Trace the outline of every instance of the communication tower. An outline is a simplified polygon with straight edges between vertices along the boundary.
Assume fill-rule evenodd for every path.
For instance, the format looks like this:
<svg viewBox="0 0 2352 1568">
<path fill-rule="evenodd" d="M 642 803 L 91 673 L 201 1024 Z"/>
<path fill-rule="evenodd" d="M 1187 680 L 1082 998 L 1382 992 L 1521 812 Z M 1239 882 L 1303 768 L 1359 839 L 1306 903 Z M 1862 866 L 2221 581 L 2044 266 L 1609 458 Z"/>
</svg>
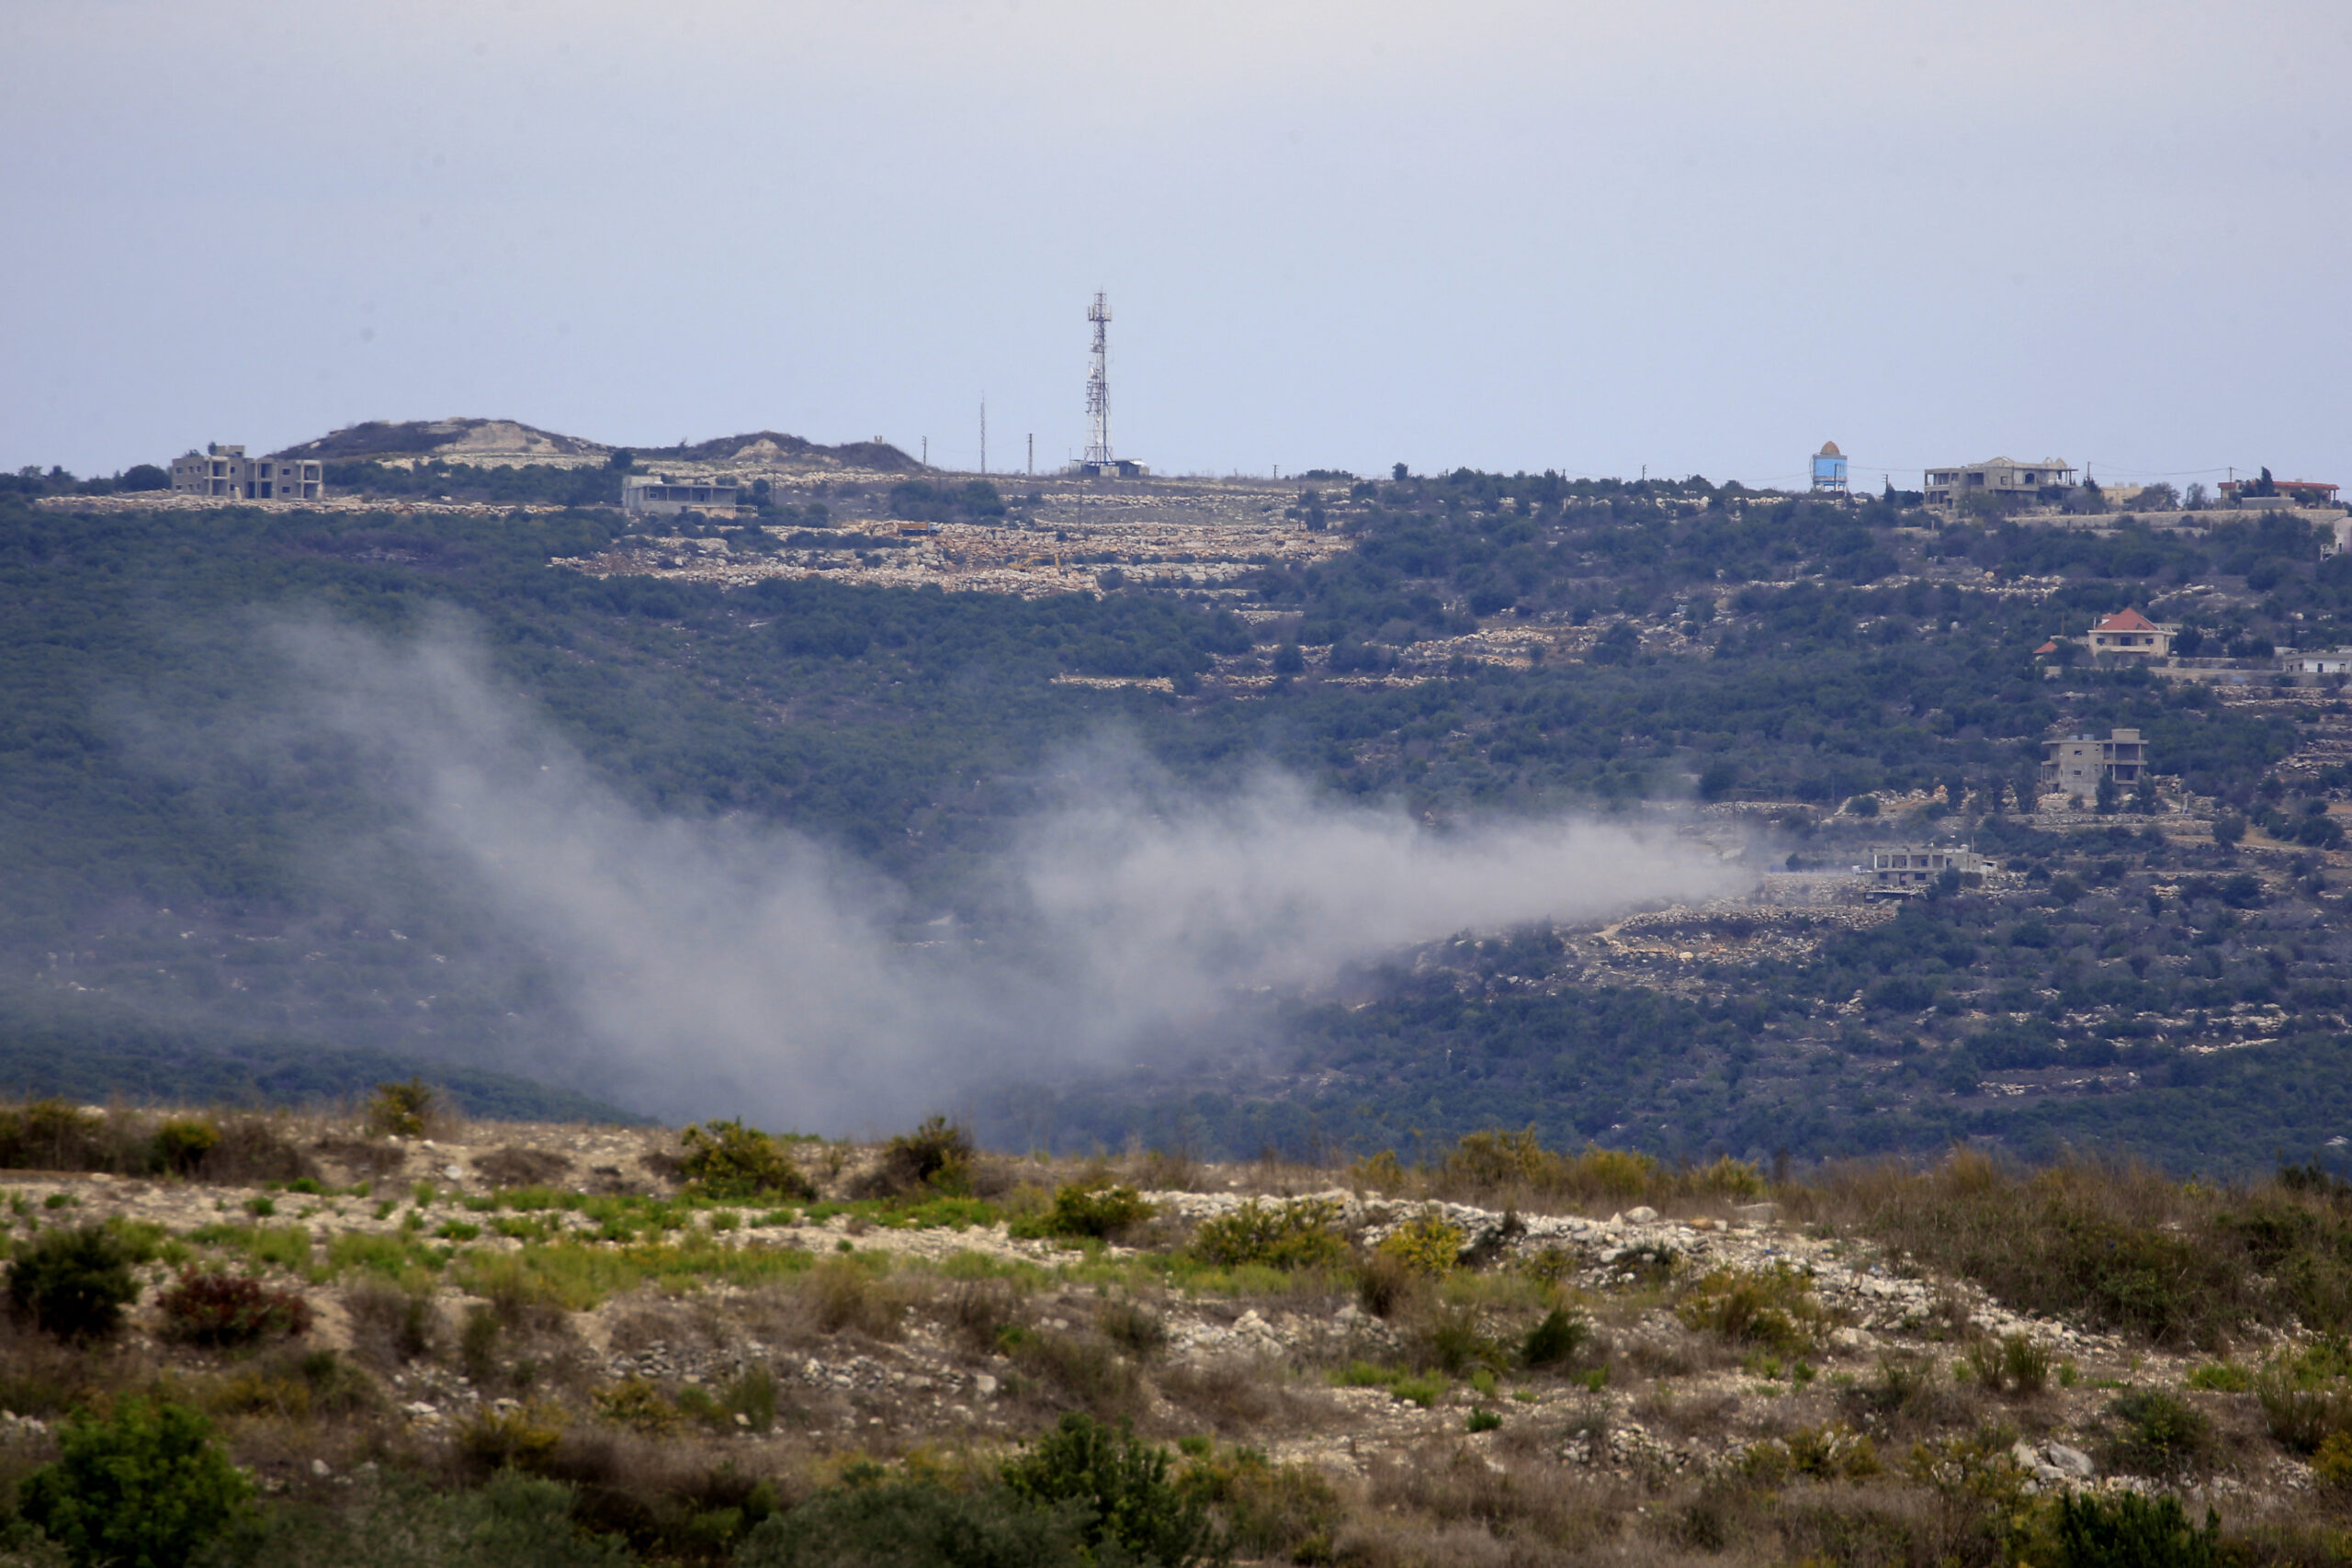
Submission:
<svg viewBox="0 0 2352 1568">
<path fill-rule="evenodd" d="M 1104 291 L 1097 291 L 1087 318 L 1094 326 L 1087 390 L 1089 438 L 1080 465 L 1097 473 L 1114 468 L 1114 460 L 1109 434 L 1107 379 L 1107 324 L 1112 315 Z"/>
</svg>

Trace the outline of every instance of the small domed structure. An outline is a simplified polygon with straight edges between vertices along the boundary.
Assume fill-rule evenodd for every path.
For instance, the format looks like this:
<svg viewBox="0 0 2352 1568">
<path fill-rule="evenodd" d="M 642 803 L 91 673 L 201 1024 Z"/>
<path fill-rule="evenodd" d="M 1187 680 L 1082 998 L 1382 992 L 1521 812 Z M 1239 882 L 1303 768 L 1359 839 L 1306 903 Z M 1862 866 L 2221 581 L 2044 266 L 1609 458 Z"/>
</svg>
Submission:
<svg viewBox="0 0 2352 1568">
<path fill-rule="evenodd" d="M 1827 441 L 1811 461 L 1811 488 L 1814 492 L 1842 496 L 1849 493 L 1847 459 L 1834 441 Z"/>
</svg>

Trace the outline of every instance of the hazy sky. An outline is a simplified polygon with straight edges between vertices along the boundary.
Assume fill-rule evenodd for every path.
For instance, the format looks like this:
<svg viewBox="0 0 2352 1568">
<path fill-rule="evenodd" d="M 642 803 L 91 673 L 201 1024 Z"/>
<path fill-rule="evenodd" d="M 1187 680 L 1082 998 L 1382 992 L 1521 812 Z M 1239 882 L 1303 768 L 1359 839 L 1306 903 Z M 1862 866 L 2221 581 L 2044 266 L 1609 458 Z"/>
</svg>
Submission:
<svg viewBox="0 0 2352 1568">
<path fill-rule="evenodd" d="M 648 445 L 770 427 L 831 441 L 882 435 L 945 465 L 976 465 L 978 402 L 987 393 L 992 468 L 1060 461 L 1082 444 L 1087 299 L 1111 293 L 1114 446 L 1165 471 L 1483 467 L 1793 481 L 1823 438 L 1838 439 L 1864 483 L 1940 461 L 2058 455 L 2105 477 L 2213 478 L 2229 464 L 2352 483 L 2351 6 L 2343 0 L 1987 0 L 1967 5 L 1823 0 L 1338 0 L 730 2 L 5 0 L 0 25 L 0 462 L 108 470 L 217 439 L 272 449 L 359 419 L 498 415 L 602 440 Z"/>
</svg>

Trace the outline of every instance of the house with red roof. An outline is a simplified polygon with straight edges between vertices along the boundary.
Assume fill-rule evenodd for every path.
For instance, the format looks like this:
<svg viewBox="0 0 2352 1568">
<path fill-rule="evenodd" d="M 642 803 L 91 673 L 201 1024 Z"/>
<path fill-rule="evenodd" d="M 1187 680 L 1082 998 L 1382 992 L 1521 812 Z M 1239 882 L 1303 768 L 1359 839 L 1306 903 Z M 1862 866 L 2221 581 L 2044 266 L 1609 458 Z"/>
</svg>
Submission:
<svg viewBox="0 0 2352 1568">
<path fill-rule="evenodd" d="M 2120 657 L 2143 660 L 2168 659 L 2177 626 L 2154 623 L 2134 608 L 2128 607 L 2097 623 L 2088 633 L 2085 642 L 2093 657 Z"/>
</svg>

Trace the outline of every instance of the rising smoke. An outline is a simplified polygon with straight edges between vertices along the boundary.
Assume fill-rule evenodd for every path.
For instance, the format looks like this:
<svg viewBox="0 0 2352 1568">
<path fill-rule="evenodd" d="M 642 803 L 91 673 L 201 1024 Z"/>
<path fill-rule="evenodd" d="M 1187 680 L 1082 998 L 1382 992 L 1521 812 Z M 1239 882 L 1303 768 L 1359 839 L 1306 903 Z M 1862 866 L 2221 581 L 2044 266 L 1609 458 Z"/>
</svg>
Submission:
<svg viewBox="0 0 2352 1568">
<path fill-rule="evenodd" d="M 904 890 L 803 836 L 771 825 L 655 816 L 628 805 L 520 702 L 494 690 L 481 651 L 452 623 L 402 645 L 315 622 L 276 633 L 322 726 L 361 751 L 413 848 L 469 880 L 503 931 L 542 952 L 559 975 L 577 1042 L 563 1076 L 574 1085 L 670 1118 L 741 1114 L 770 1125 L 850 1132 L 897 1123 L 994 1083 L 1075 1067 L 1116 1067 L 1242 1028 L 1253 997 L 1325 982 L 1343 965 L 1460 930 L 1600 916 L 1656 899 L 1701 897 L 1729 886 L 1732 874 L 1708 852 L 1623 827 L 1575 819 L 1498 820 L 1440 831 L 1393 807 L 1337 805 L 1271 772 L 1216 799 L 1175 795 L 1131 765 L 1082 767 L 985 873 L 1004 929 L 957 927 L 912 907 Z"/>
</svg>

